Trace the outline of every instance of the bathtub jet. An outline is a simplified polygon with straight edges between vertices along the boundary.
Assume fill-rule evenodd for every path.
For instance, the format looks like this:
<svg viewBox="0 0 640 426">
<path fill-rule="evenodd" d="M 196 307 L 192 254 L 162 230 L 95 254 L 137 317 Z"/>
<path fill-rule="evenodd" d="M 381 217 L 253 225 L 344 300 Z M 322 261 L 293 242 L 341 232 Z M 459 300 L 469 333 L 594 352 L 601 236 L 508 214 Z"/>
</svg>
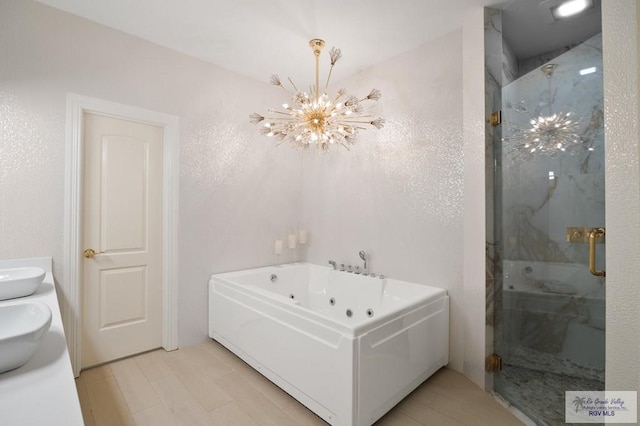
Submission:
<svg viewBox="0 0 640 426">
<path fill-rule="evenodd" d="M 448 363 L 449 331 L 449 297 L 444 289 L 386 278 L 382 279 L 340 272 L 328 267 L 304 263 L 270 267 L 212 275 L 209 284 L 209 335 L 222 344 L 266 377 L 332 425 L 357 426 L 371 425 L 437 370 Z M 277 281 L 271 280 L 276 273 Z"/>
</svg>

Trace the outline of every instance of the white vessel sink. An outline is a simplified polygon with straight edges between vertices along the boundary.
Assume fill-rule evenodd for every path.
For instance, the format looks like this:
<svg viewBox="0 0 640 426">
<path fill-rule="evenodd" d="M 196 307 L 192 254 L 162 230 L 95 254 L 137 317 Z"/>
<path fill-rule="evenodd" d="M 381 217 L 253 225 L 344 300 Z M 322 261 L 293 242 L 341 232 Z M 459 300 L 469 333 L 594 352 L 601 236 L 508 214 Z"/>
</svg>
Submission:
<svg viewBox="0 0 640 426">
<path fill-rule="evenodd" d="M 24 267 L 22 268 L 0 269 L 0 300 L 16 298 L 31 295 L 38 287 L 45 277 L 45 271 L 37 267 Z"/>
<path fill-rule="evenodd" d="M 17 368 L 25 364 L 35 353 L 42 338 L 50 327 L 52 319 L 52 313 L 48 305 L 38 302 L 30 302 L 0 307 L 0 373 Z"/>
</svg>

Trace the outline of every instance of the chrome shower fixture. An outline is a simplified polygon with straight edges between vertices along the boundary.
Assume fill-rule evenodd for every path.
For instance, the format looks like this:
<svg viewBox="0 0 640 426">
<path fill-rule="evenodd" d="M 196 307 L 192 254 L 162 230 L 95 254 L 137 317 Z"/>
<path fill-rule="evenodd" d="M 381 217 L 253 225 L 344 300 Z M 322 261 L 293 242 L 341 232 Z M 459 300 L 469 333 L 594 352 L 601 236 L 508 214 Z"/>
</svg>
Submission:
<svg viewBox="0 0 640 426">
<path fill-rule="evenodd" d="M 360 251 L 359 254 L 360 258 L 364 261 L 364 275 L 368 275 L 368 267 L 367 256 L 365 252 L 366 251 Z"/>
<path fill-rule="evenodd" d="M 377 276 L 377 275 L 369 271 L 368 260 L 368 254 L 364 251 L 359 251 L 359 256 L 364 262 L 364 266 L 362 269 L 360 266 L 348 265 L 341 263 L 338 269 L 336 261 L 331 260 L 328 262 L 333 268 L 333 270 L 341 272 L 352 273 L 356 275 L 368 276 L 374 278 L 385 279 L 384 275 Z"/>
</svg>

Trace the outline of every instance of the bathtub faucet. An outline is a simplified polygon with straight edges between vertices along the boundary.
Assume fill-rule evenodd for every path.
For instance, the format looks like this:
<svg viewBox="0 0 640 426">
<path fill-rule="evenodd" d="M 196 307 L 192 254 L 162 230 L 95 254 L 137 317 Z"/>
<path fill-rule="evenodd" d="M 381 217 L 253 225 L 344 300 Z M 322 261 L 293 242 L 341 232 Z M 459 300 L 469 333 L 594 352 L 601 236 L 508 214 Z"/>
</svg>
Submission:
<svg viewBox="0 0 640 426">
<path fill-rule="evenodd" d="M 337 270 L 337 266 L 335 261 L 331 260 L 328 261 L 328 262 L 331 266 L 332 264 L 333 270 Z"/>
<path fill-rule="evenodd" d="M 368 275 L 368 263 L 367 256 L 365 252 L 366 251 L 360 251 L 359 254 L 360 258 L 364 261 L 364 269 L 363 273 L 364 275 Z"/>
</svg>

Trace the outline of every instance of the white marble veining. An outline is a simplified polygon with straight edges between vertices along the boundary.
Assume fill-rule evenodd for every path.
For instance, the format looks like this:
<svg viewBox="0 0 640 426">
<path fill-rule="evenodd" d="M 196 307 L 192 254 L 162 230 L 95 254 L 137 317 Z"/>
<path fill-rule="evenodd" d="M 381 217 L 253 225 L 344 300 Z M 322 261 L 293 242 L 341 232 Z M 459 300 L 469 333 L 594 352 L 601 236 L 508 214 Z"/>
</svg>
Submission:
<svg viewBox="0 0 640 426">
<path fill-rule="evenodd" d="M 502 38 L 502 49 L 503 53 L 502 66 L 502 82 L 503 86 L 515 80 L 520 74 L 519 64 L 518 60 L 510 46 L 507 39 Z"/>
<path fill-rule="evenodd" d="M 563 406 L 551 403 L 544 407 L 538 402 L 545 397 L 562 397 L 562 390 L 575 388 L 604 389 L 606 338 L 610 331 L 609 321 L 605 332 L 605 288 L 612 286 L 609 273 L 606 280 L 590 276 L 587 265 L 587 245 L 565 242 L 565 228 L 571 226 L 605 226 L 605 179 L 604 108 L 602 35 L 596 35 L 582 44 L 518 63 L 520 74 L 543 57 L 552 57 L 557 67 L 551 79 L 544 76 L 539 67 L 511 82 L 504 71 L 501 76 L 492 75 L 492 67 L 488 67 L 487 95 L 491 100 L 487 105 L 502 104 L 504 124 L 500 130 L 488 129 L 495 134 L 487 145 L 499 143 L 497 175 L 500 191 L 487 197 L 491 203 L 497 194 L 500 208 L 494 214 L 500 225 L 497 236 L 500 247 L 496 252 L 488 237 L 488 265 L 497 265 L 497 270 L 487 269 L 487 281 L 494 283 L 488 290 L 488 332 L 495 332 L 497 345 L 494 349 L 503 357 L 504 369 L 495 379 L 495 389 L 541 424 L 562 424 Z M 518 149 L 517 132 L 528 129 L 532 118 L 569 110 L 579 122 L 578 131 L 584 144 L 584 150 L 550 155 L 531 155 Z M 608 251 L 605 244 L 598 244 L 597 269 L 610 269 Z M 503 71 L 510 68 L 508 51 L 503 51 Z M 505 86 L 500 93 L 494 90 L 499 82 Z M 487 168 L 487 179 L 493 177 L 493 171 Z M 596 72 L 587 73 L 583 71 L 591 68 Z M 495 24 L 487 29 L 495 32 Z M 495 99 L 502 95 L 501 103 Z"/>
<path fill-rule="evenodd" d="M 496 164 L 494 147 L 501 137 L 501 126 L 492 126 L 490 120 L 486 119 L 483 124 L 484 130 L 484 165 L 485 187 L 484 205 L 486 214 L 485 225 L 486 232 L 484 245 L 485 249 L 484 267 L 485 283 L 484 287 L 486 336 L 485 341 L 485 357 L 494 352 L 494 339 L 496 316 L 501 313 L 496 310 L 496 293 L 500 287 L 500 258 L 496 241 L 501 237 L 496 234 L 495 224 L 499 221 L 500 210 L 495 208 L 494 204 L 496 175 L 495 164 Z M 502 13 L 499 9 L 485 8 L 484 13 L 483 45 L 484 55 L 484 116 L 488 117 L 491 113 L 502 110 L 502 86 L 508 83 L 507 71 L 511 68 L 508 53 L 510 49 L 504 47 L 506 43 L 502 36 Z M 488 373 L 484 374 L 487 389 L 493 389 L 493 376 Z"/>
<path fill-rule="evenodd" d="M 505 86 L 503 93 L 504 111 L 502 173 L 502 213 L 504 225 L 505 259 L 521 259 L 587 263 L 586 246 L 565 242 L 565 228 L 572 226 L 604 226 L 604 141 L 602 74 L 602 35 L 598 35 L 553 60 L 557 67 L 550 79 L 539 68 Z M 583 139 L 581 151 L 559 153 L 554 156 L 531 154 L 518 147 L 517 132 L 528 131 L 531 118 L 561 112 L 571 112 L 574 119 L 579 121 L 578 131 Z M 596 72 L 582 76 L 579 71 L 594 67 Z"/>
<path fill-rule="evenodd" d="M 580 43 L 575 43 L 570 45 L 559 48 L 552 51 L 548 52 L 528 58 L 523 58 L 518 61 L 518 74 L 515 76 L 522 76 L 534 70 L 551 61 L 557 57 L 567 52 L 578 45 Z"/>
</svg>

